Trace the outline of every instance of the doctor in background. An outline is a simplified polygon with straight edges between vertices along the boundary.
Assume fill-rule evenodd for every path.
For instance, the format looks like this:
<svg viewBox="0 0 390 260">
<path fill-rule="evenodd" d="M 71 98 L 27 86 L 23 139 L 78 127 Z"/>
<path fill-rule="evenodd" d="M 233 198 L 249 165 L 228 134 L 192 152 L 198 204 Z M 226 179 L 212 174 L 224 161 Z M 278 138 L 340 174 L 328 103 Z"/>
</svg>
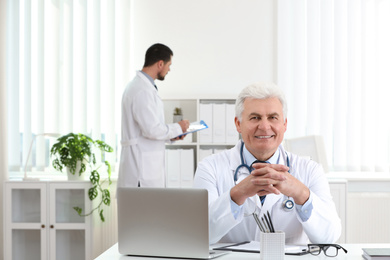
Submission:
<svg viewBox="0 0 390 260">
<path fill-rule="evenodd" d="M 287 126 L 287 108 L 284 94 L 272 83 L 256 83 L 243 89 L 236 101 L 236 113 L 235 122 L 237 131 L 241 134 L 242 138 L 232 149 L 207 157 L 198 164 L 194 179 L 194 187 L 207 189 L 209 196 L 209 213 L 210 243 L 223 242 L 229 242 L 260 241 L 260 231 L 253 217 L 254 211 L 261 217 L 269 211 L 273 223 L 274 229 L 285 232 L 285 242 L 289 244 L 326 243 L 335 243 L 341 233 L 341 222 L 332 199 L 328 182 L 321 166 L 317 163 L 308 159 L 301 158 L 284 150 L 282 143 Z"/>
<path fill-rule="evenodd" d="M 177 138 L 178 135 L 184 133 L 189 126 L 189 120 L 183 120 L 177 123 L 169 124 L 165 124 L 163 103 L 158 94 L 158 89 L 154 82 L 157 79 L 162 81 L 170 70 L 173 53 L 170 48 L 162 44 L 157 43 L 149 47 L 145 55 L 145 62 L 142 70 L 137 72 L 136 76 L 126 87 L 122 97 L 121 140 L 122 147 L 118 177 L 118 187 L 135 187 L 139 186 L 144 187 L 165 187 L 165 145 L 166 141 L 183 139 L 184 136 Z"/>
</svg>

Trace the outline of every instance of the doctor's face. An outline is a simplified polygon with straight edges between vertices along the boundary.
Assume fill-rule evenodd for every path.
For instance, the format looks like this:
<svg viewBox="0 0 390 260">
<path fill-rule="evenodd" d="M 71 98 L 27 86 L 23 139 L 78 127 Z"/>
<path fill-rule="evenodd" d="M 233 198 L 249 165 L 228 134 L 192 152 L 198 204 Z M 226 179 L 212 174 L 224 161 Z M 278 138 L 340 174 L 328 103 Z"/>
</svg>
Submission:
<svg viewBox="0 0 390 260">
<path fill-rule="evenodd" d="M 287 128 L 287 119 L 284 118 L 282 105 L 278 98 L 257 99 L 251 98 L 246 98 L 244 102 L 244 109 L 242 113 L 242 118 L 241 122 L 235 117 L 235 122 L 237 130 L 241 135 L 247 149 L 259 160 L 267 160 L 273 155 L 283 140 L 285 132 Z"/>
<path fill-rule="evenodd" d="M 170 70 L 170 67 L 172 63 L 172 56 L 170 60 L 171 61 L 166 62 L 166 63 L 162 61 L 162 65 L 160 70 L 157 75 L 157 79 L 163 81 Z"/>
</svg>

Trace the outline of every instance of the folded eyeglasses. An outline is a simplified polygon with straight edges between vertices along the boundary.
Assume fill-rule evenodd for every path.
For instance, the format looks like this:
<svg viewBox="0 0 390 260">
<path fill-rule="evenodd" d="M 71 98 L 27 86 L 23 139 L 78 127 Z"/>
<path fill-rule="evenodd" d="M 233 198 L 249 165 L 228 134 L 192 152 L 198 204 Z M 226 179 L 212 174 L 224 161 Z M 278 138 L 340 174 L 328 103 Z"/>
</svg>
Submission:
<svg viewBox="0 0 390 260">
<path fill-rule="evenodd" d="M 341 249 L 346 253 L 347 253 L 347 250 L 341 246 L 337 244 L 308 244 L 308 252 L 313 255 L 318 255 L 323 251 L 326 256 L 330 257 L 334 257 L 338 255 L 338 250 Z"/>
</svg>

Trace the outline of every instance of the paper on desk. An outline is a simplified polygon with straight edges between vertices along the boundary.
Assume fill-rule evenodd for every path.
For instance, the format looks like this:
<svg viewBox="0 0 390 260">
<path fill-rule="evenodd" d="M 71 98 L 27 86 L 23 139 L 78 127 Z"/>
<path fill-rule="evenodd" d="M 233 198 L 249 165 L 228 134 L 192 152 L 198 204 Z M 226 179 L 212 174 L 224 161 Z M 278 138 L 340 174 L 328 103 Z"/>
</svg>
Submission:
<svg viewBox="0 0 390 260">
<path fill-rule="evenodd" d="M 236 244 L 230 246 L 226 246 L 221 248 L 213 248 L 215 249 L 219 249 L 235 251 L 249 252 L 258 253 L 260 252 L 260 242 L 256 241 L 250 241 L 252 242 L 248 242 Z M 285 245 L 285 253 L 288 254 L 300 254 L 305 253 L 307 249 L 307 245 Z"/>
<path fill-rule="evenodd" d="M 199 120 L 201 121 L 191 122 L 186 132 L 176 137 L 179 137 L 185 135 L 202 130 L 207 129 L 208 127 L 208 126 L 203 120 Z"/>
</svg>

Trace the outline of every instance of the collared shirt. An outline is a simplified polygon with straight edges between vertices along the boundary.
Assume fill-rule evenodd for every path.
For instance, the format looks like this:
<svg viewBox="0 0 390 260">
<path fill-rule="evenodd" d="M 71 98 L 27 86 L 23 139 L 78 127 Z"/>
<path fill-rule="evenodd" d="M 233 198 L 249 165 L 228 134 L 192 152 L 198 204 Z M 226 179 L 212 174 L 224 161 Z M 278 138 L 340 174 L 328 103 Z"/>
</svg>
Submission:
<svg viewBox="0 0 390 260">
<path fill-rule="evenodd" d="M 155 83 L 152 77 L 146 73 L 141 70 L 139 71 L 149 79 L 153 86 L 156 86 L 154 87 L 158 90 L 156 85 L 155 84 Z"/>
<path fill-rule="evenodd" d="M 310 217 L 313 209 L 311 192 L 309 198 L 304 205 L 299 205 L 295 204 L 298 213 L 300 217 L 303 222 L 307 221 Z M 247 165 L 251 165 L 255 160 L 257 160 L 247 149 L 245 145 L 244 144 L 243 153 L 244 161 Z M 231 201 L 231 209 L 234 217 L 237 219 L 238 215 L 241 210 L 243 206 L 244 205 L 237 205 L 232 199 Z M 267 160 L 268 163 L 273 164 L 279 164 L 280 152 L 279 147 L 276 152 Z M 251 162 L 252 163 L 247 163 L 247 162 Z"/>
<path fill-rule="evenodd" d="M 246 164 L 248 165 L 252 165 L 252 163 L 256 160 L 257 160 L 247 149 L 245 145 L 244 144 L 243 153 L 243 154 L 245 162 L 251 162 Z M 271 164 L 276 164 L 279 162 L 279 158 L 280 152 L 278 148 L 277 150 L 270 158 L 265 161 Z"/>
</svg>

